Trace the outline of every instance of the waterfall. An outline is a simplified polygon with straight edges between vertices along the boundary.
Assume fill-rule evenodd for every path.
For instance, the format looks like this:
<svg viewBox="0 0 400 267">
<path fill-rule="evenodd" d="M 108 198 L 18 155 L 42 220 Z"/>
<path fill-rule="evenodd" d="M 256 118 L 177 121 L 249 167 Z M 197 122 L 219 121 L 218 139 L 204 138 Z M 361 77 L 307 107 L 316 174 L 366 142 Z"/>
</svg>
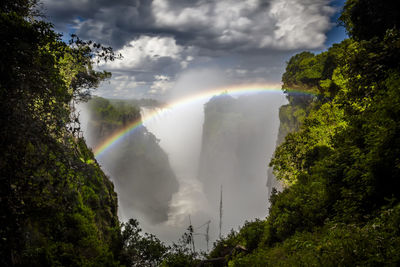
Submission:
<svg viewBox="0 0 400 267">
<path fill-rule="evenodd" d="M 243 225 L 244 221 L 266 217 L 268 209 L 268 192 L 271 188 L 266 188 L 268 163 L 274 149 L 279 126 L 279 108 L 286 100 L 282 93 L 263 93 L 265 94 L 222 98 L 218 97 L 196 99 L 166 108 L 141 107 L 141 113 L 145 127 L 129 135 L 129 147 L 123 144 L 117 145 L 110 149 L 105 157 L 98 159 L 102 167 L 114 182 L 119 199 L 119 215 L 122 220 L 133 218 L 138 219 L 144 231 L 154 234 L 167 243 L 177 241 L 186 230 L 189 224 L 189 215 L 195 228 L 206 223 L 209 227 L 210 241 L 215 241 L 218 236 L 219 225 L 220 187 L 224 188 L 222 227 L 222 235 L 226 235 L 231 230 Z M 94 123 L 87 124 L 91 117 L 85 113 L 82 121 L 94 129 L 85 128 L 84 135 L 90 145 L 92 141 L 89 132 L 98 133 Z M 195 229 L 200 235 L 196 236 L 196 247 L 206 250 L 207 245 L 204 235 L 205 229 Z M 274 184 L 270 179 L 268 185 Z"/>
<path fill-rule="evenodd" d="M 204 117 L 203 109 L 204 101 L 199 101 L 189 105 L 181 106 L 170 109 L 150 108 L 141 108 L 142 117 L 146 118 L 149 113 L 157 112 L 157 115 L 148 120 L 144 120 L 144 126 L 161 141 L 158 142 L 163 149 L 168 154 L 171 166 L 174 171 L 179 183 L 179 191 L 174 195 L 170 204 L 171 210 L 169 216 L 168 224 L 183 227 L 187 224 L 187 219 L 190 214 L 195 218 L 199 213 L 206 212 L 205 207 L 207 203 L 203 193 L 202 185 L 197 178 L 199 157 L 201 148 L 202 128 Z"/>
<path fill-rule="evenodd" d="M 224 209 L 222 231 L 224 236 L 232 229 L 236 229 L 243 224 L 245 220 L 252 220 L 256 218 L 264 218 L 268 211 L 268 192 L 272 189 L 266 187 L 269 160 L 272 155 L 274 149 L 279 126 L 279 107 L 286 102 L 283 94 L 264 94 L 245 97 L 234 98 L 234 104 L 219 119 L 216 125 L 210 122 L 210 113 L 208 113 L 208 122 L 204 123 L 205 115 L 205 105 L 210 99 L 200 100 L 189 105 L 175 106 L 169 109 L 153 108 L 142 108 L 141 112 L 144 119 L 144 126 L 159 139 L 159 145 L 168 154 L 170 163 L 179 183 L 179 191 L 174 194 L 170 203 L 170 212 L 166 223 L 153 228 L 153 232 L 164 235 L 166 231 L 170 234 L 175 231 L 175 241 L 187 227 L 189 215 L 195 228 L 211 219 L 210 230 L 210 241 L 215 240 L 218 236 L 219 212 L 218 206 L 219 189 L 222 184 L 224 188 Z M 210 133 L 208 128 L 209 124 L 216 128 L 216 143 L 211 142 L 204 136 L 205 132 Z M 201 167 L 216 167 L 216 172 L 198 172 Z M 197 246 L 205 249 L 205 243 L 202 236 L 198 236 Z M 207 146 L 217 150 L 207 154 Z M 205 173 L 209 180 L 202 179 L 201 173 Z M 208 157 L 209 162 L 203 160 Z"/>
</svg>

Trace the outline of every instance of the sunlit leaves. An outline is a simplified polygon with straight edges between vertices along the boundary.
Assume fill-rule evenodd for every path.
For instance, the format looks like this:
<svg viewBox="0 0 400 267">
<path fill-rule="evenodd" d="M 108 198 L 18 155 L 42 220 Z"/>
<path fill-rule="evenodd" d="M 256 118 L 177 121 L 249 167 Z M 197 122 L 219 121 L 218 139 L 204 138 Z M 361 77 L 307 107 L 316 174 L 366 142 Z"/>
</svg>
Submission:
<svg viewBox="0 0 400 267">
<path fill-rule="evenodd" d="M 2 266 L 24 265 L 47 266 L 95 266 L 105 265 L 112 266 L 118 264 L 113 254 L 118 230 L 118 221 L 116 213 L 116 197 L 111 183 L 98 166 L 83 140 L 72 135 L 69 124 L 76 121 L 71 114 L 71 101 L 85 93 L 89 87 L 98 85 L 108 74 L 93 71 L 93 61 L 89 54 L 62 42 L 49 23 L 26 16 L 34 14 L 27 11 L 35 1 L 6 1 L 0 5 L 0 38 L 3 42 L 0 46 L 0 70 L 1 125 L 0 188 L 0 205 L 3 214 L 0 218 L 0 243 L 1 253 L 0 262 Z"/>
</svg>

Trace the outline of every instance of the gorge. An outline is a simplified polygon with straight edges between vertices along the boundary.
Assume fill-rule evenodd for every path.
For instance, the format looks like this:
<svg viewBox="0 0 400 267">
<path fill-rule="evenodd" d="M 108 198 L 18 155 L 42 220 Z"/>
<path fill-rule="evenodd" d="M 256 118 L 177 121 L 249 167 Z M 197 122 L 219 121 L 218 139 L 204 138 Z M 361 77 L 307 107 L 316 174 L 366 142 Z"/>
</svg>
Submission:
<svg viewBox="0 0 400 267">
<path fill-rule="evenodd" d="M 279 186 L 272 176 L 268 177 L 268 163 L 275 147 L 279 127 L 278 108 L 287 101 L 282 93 L 270 91 L 256 93 L 232 95 L 225 93 L 204 98 L 187 105 L 180 105 L 169 108 L 142 105 L 128 101 L 108 100 L 96 97 L 87 104 L 84 109 L 89 116 L 82 116 L 85 137 L 89 145 L 94 148 L 106 138 L 127 123 L 126 118 L 133 120 L 138 116 L 146 119 L 151 114 L 151 118 L 143 120 L 143 126 L 136 129 L 116 145 L 98 157 L 98 161 L 114 183 L 119 197 L 119 215 L 122 220 L 137 218 L 144 230 L 155 234 L 166 242 L 177 241 L 189 224 L 189 215 L 195 228 L 210 220 L 209 236 L 211 245 L 218 237 L 220 187 L 223 187 L 223 205 L 222 234 L 226 235 L 232 229 L 236 229 L 247 220 L 262 219 L 267 215 L 269 192 L 274 187 Z M 199 236 L 196 240 L 197 247 L 206 250 L 205 237 Z M 204 234 L 205 229 L 198 229 L 199 234 Z"/>
</svg>

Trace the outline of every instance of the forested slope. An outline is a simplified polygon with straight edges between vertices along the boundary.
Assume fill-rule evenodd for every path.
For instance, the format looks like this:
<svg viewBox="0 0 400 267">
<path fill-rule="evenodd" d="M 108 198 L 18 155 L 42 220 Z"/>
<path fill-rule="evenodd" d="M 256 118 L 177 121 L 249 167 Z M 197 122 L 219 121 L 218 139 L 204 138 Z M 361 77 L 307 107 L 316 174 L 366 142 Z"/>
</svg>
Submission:
<svg viewBox="0 0 400 267">
<path fill-rule="evenodd" d="M 184 266 L 194 262 L 186 242 L 170 247 L 166 246 L 154 235 L 142 233 L 136 220 L 131 219 L 126 223 L 120 223 L 117 216 L 117 198 L 113 185 L 100 168 L 92 152 L 83 139 L 75 103 L 88 100 L 92 90 L 112 74 L 94 70 L 94 64 L 103 60 L 113 60 L 117 57 L 110 48 L 88 41 L 83 41 L 74 36 L 68 45 L 62 41 L 60 35 L 54 32 L 52 25 L 46 22 L 36 8 L 37 1 L 33 0 L 0 1 L 0 85 L 0 147 L 2 152 L 0 156 L 0 266 L 159 266 L 163 260 L 167 267 L 180 264 Z M 111 128 L 116 129 L 139 115 L 138 110 L 117 111 L 123 116 Z M 147 135 L 155 151 L 159 151 L 154 136 Z M 155 105 L 153 100 L 139 100 L 146 105 Z M 165 161 L 165 154 L 158 157 Z"/>
<path fill-rule="evenodd" d="M 48 23 L 41 20 L 35 20 L 32 9 L 33 1 L 2 1 L 0 5 L 0 38 L 3 42 L 0 46 L 0 67 L 1 73 L 0 86 L 1 112 L 0 143 L 1 150 L 0 159 L 0 266 L 93 266 L 106 265 L 111 266 L 117 264 L 116 255 L 119 249 L 119 224 L 117 216 L 117 201 L 113 185 L 103 173 L 79 133 L 79 126 L 73 111 L 73 102 L 86 97 L 90 88 L 96 87 L 99 82 L 110 75 L 106 72 L 97 72 L 92 69 L 92 63 L 95 56 L 104 52 L 103 58 L 112 59 L 113 55 L 111 49 L 80 41 L 75 38 L 71 47 L 63 43 Z"/>
<path fill-rule="evenodd" d="M 400 50 L 399 11 L 394 6 L 394 1 L 369 1 L 347 0 L 341 19 L 351 38 L 332 46 L 325 52 L 315 55 L 306 51 L 290 58 L 283 78 L 283 89 L 287 93 L 289 104 L 281 109 L 281 141 L 271 162 L 275 176 L 287 185 L 282 192 L 273 194 L 269 214 L 266 220 L 247 223 L 238 233 L 234 233 L 218 243 L 211 256 L 221 255 L 224 246 L 234 247 L 239 244 L 246 247 L 247 251 L 234 253 L 229 259 L 229 266 L 397 266 L 400 261 L 400 203 L 400 122 Z M 313 94 L 303 97 L 297 94 L 294 90 L 300 90 Z"/>
</svg>

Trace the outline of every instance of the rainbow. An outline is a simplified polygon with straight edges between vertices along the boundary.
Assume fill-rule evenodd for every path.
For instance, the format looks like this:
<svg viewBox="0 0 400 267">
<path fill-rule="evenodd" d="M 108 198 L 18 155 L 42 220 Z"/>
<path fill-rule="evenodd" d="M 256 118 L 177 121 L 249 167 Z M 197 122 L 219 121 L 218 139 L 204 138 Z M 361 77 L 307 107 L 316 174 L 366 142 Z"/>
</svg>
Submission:
<svg viewBox="0 0 400 267">
<path fill-rule="evenodd" d="M 281 84 L 247 84 L 243 85 L 216 88 L 211 90 L 205 91 L 179 99 L 163 107 L 162 110 L 168 110 L 190 104 L 196 101 L 202 100 L 206 100 L 214 96 L 226 93 L 230 95 L 241 95 L 254 93 L 269 92 L 278 92 L 282 93 Z M 160 111 L 155 111 L 150 113 L 146 116 L 140 119 L 127 124 L 127 125 L 116 132 L 105 140 L 99 145 L 94 149 L 94 155 L 98 157 L 102 156 L 105 152 L 120 140 L 124 137 L 128 135 L 136 129 L 143 125 L 143 123 L 152 119 L 156 116 L 160 114 Z M 285 90 L 293 93 L 306 94 L 310 94 L 312 93 L 301 91 Z"/>
</svg>

